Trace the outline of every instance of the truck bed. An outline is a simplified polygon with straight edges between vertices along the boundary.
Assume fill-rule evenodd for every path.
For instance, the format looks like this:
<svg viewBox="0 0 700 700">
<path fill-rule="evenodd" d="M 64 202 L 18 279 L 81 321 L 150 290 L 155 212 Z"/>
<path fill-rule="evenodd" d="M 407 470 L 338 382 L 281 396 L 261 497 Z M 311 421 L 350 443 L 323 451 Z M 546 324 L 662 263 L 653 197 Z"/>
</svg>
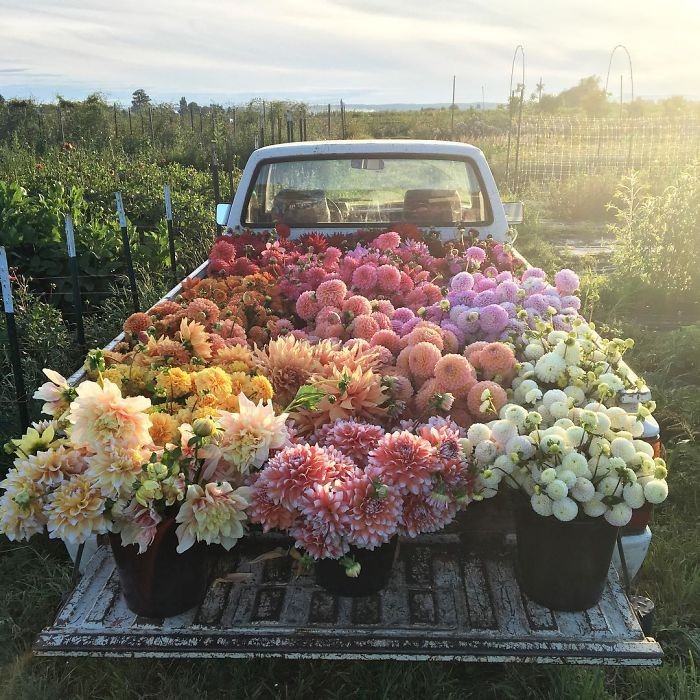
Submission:
<svg viewBox="0 0 700 700">
<path fill-rule="evenodd" d="M 316 585 L 312 574 L 295 574 L 290 556 L 260 559 L 260 555 L 289 545 L 290 541 L 279 535 L 250 535 L 222 559 L 201 607 L 168 619 L 145 619 L 130 612 L 120 594 L 119 579 L 108 545 L 102 546 L 90 561 L 83 579 L 61 608 L 53 624 L 40 632 L 33 649 L 41 656 L 67 656 L 221 658 L 279 657 L 292 658 L 421 660 L 612 665 L 660 665 L 663 652 L 657 642 L 643 634 L 613 566 L 600 604 L 582 613 L 554 612 L 527 599 L 518 586 L 513 561 L 513 537 L 471 528 L 464 518 L 447 532 L 401 541 L 390 584 L 381 593 L 360 598 L 335 597 Z"/>
</svg>

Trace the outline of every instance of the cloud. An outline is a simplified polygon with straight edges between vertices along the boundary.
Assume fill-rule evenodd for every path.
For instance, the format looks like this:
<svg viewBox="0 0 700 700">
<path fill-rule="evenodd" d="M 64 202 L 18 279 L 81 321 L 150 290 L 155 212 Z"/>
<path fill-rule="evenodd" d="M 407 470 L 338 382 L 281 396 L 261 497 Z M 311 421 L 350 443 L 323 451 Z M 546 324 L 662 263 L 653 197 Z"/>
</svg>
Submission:
<svg viewBox="0 0 700 700">
<path fill-rule="evenodd" d="M 118 4 L 111 0 L 0 0 L 0 55 L 4 94 L 26 94 L 27 85 L 35 95 L 50 97 L 61 87 L 84 94 L 98 89 L 117 98 L 125 98 L 138 86 L 157 99 L 177 99 L 182 93 L 201 101 L 211 95 L 220 101 L 234 101 L 242 95 L 283 96 L 334 101 L 343 96 L 359 101 L 433 102 L 450 100 L 452 74 L 457 74 L 457 97 L 459 101 L 480 100 L 482 84 L 490 101 L 506 99 L 513 49 L 519 42 L 525 46 L 527 91 L 542 77 L 548 91 L 558 92 L 590 74 L 605 75 L 610 48 L 623 41 L 632 51 L 638 94 L 688 93 L 697 82 L 698 64 L 694 51 L 700 27 L 700 5 L 692 0 L 591 0 L 580 2 L 502 0 L 498 4 L 481 0 L 325 0 L 303 3 L 293 0 L 257 0 L 252 4 L 225 0 L 121 0 Z M 613 75 L 621 71 L 616 59 Z"/>
</svg>

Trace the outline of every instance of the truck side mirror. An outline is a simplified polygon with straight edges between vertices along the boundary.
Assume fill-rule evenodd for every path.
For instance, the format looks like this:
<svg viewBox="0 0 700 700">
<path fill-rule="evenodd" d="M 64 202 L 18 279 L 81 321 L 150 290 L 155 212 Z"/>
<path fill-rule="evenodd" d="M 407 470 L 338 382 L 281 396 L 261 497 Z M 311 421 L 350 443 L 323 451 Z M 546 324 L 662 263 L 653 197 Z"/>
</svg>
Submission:
<svg viewBox="0 0 700 700">
<path fill-rule="evenodd" d="M 218 225 L 225 226 L 227 225 L 230 212 L 231 208 L 231 203 L 218 203 L 216 209 L 216 222 Z"/>
<path fill-rule="evenodd" d="M 515 202 L 503 202 L 506 218 L 509 225 L 518 225 L 523 223 L 524 219 L 524 204 L 520 201 Z"/>
</svg>

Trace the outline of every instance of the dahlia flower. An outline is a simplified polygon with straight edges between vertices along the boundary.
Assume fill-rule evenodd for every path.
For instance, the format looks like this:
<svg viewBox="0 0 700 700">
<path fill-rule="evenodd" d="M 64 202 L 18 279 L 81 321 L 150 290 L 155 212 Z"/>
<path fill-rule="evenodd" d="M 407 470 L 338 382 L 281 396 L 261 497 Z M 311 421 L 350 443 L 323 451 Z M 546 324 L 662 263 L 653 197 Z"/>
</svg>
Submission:
<svg viewBox="0 0 700 700">
<path fill-rule="evenodd" d="M 26 479 L 24 484 L 15 483 L 14 488 L 6 490 L 0 498 L 0 534 L 4 535 L 11 541 L 29 540 L 33 535 L 43 533 L 46 522 L 46 516 L 43 508 L 44 504 L 36 487 L 30 480 Z"/>
<path fill-rule="evenodd" d="M 243 486 L 234 490 L 228 482 L 221 483 L 208 483 L 203 487 L 197 484 L 189 484 L 186 497 L 175 518 L 179 525 L 176 531 L 179 543 L 176 552 L 182 553 L 198 542 L 205 542 L 209 544 L 219 544 L 229 551 L 244 534 L 244 523 L 247 517 L 245 512 L 249 505 L 250 488 Z"/>
<path fill-rule="evenodd" d="M 261 400 L 256 405 L 242 393 L 238 395 L 239 413 L 219 411 L 218 422 L 222 431 L 220 440 L 205 462 L 204 479 L 210 478 L 215 472 L 220 458 L 233 467 L 240 473 L 247 473 L 252 467 L 261 467 L 268 458 L 271 450 L 280 448 L 289 443 L 289 435 L 286 425 L 287 413 L 276 415 L 272 404 Z"/>
<path fill-rule="evenodd" d="M 125 508 L 123 502 L 117 502 L 112 509 L 113 527 L 114 532 L 120 533 L 122 545 L 127 546 L 133 544 L 138 545 L 139 554 L 143 554 L 153 542 L 157 531 L 158 524 L 162 521 L 162 517 L 152 506 L 148 507 L 141 506 L 134 498 Z"/>
<path fill-rule="evenodd" d="M 402 513 L 403 500 L 397 489 L 381 485 L 378 487 L 366 473 L 358 473 L 344 481 L 341 487 L 349 499 L 349 509 L 346 516 L 347 525 L 349 529 L 348 538 L 350 544 L 367 549 L 372 550 L 389 541 L 397 532 Z"/>
<path fill-rule="evenodd" d="M 179 334 L 179 339 L 186 348 L 192 352 L 192 354 L 202 359 L 207 360 L 211 358 L 211 347 L 208 338 L 208 334 L 203 325 L 195 321 L 188 322 L 187 319 L 183 318 L 180 325 Z"/>
<path fill-rule="evenodd" d="M 116 448 L 112 450 L 100 451 L 90 459 L 90 463 L 85 475 L 105 497 L 115 500 L 120 497 L 128 495 L 135 481 L 142 471 L 142 465 L 147 462 L 151 453 L 142 449 L 122 449 Z"/>
<path fill-rule="evenodd" d="M 363 423 L 352 419 L 348 420 L 342 419 L 323 427 L 323 439 L 318 443 L 324 446 L 332 446 L 361 466 L 366 464 L 370 452 L 385 434 L 384 429 L 377 425 Z"/>
<path fill-rule="evenodd" d="M 405 431 L 399 431 L 386 435 L 370 453 L 366 472 L 370 478 L 398 489 L 401 496 L 408 493 L 425 494 L 430 490 L 430 476 L 437 469 L 432 444 L 423 438 Z"/>
<path fill-rule="evenodd" d="M 146 412 L 151 405 L 150 399 L 141 396 L 123 398 L 118 388 L 106 378 L 101 386 L 96 382 L 86 381 L 77 386 L 77 397 L 70 405 L 68 420 L 73 426 L 71 434 L 72 443 L 77 447 L 85 445 L 95 452 L 117 448 L 126 449 L 137 448 L 150 443 L 150 421 Z"/>
<path fill-rule="evenodd" d="M 306 341 L 298 340 L 293 336 L 287 335 L 271 341 L 263 348 L 254 348 L 253 357 L 261 373 L 268 377 L 271 383 L 278 402 L 282 405 L 287 405 L 295 396 L 299 388 L 307 382 L 312 374 L 320 370 L 320 366 L 314 347 Z"/>
<path fill-rule="evenodd" d="M 457 512 L 457 505 L 450 501 L 444 502 L 432 501 L 420 495 L 409 494 L 404 498 L 402 515 L 399 530 L 401 534 L 413 538 L 424 533 L 437 532 L 452 522 Z"/>
<path fill-rule="evenodd" d="M 68 409 L 70 402 L 75 396 L 75 389 L 68 384 L 66 379 L 56 371 L 44 367 L 42 371 L 49 380 L 38 388 L 33 395 L 34 399 L 41 400 L 45 402 L 42 408 L 42 413 L 48 415 L 57 417 L 61 415 Z"/>
<path fill-rule="evenodd" d="M 47 519 L 47 527 L 50 538 L 57 538 L 72 544 L 81 544 L 94 534 L 105 534 L 108 529 L 108 522 L 105 516 L 105 499 L 96 487 L 86 475 L 79 475 L 64 481 L 48 496 L 45 511 Z"/>
</svg>

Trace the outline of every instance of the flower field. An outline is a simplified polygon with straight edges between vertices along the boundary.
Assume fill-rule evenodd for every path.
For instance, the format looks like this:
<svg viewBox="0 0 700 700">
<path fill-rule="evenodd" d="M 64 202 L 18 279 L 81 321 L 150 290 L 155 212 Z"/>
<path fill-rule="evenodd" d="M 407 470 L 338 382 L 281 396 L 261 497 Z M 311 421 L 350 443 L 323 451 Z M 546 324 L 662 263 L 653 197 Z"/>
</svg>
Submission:
<svg viewBox="0 0 700 700">
<path fill-rule="evenodd" d="M 696 697 L 699 685 L 694 659 L 698 649 L 700 570 L 697 546 L 697 440 L 700 405 L 696 326 L 658 334 L 630 320 L 630 306 L 594 275 L 579 276 L 549 256 L 547 243 L 533 238 L 521 248 L 536 267 L 528 269 L 511 247 L 465 239 L 445 246 L 416 230 L 405 229 L 356 238 L 288 240 L 283 229 L 264 236 L 219 236 L 209 254 L 209 276 L 187 282 L 179 297 L 131 315 L 118 298 L 104 309 L 122 324 L 126 339 L 111 351 L 91 351 L 84 362 L 89 378 L 76 389 L 65 384 L 71 361 L 41 363 L 55 368 L 36 391 L 45 415 L 22 439 L 14 431 L 0 505 L 2 606 L 0 633 L 4 639 L 2 692 L 8 697 L 166 695 L 180 698 L 183 687 L 196 687 L 198 695 L 229 693 L 237 697 L 303 697 L 323 683 L 325 697 L 392 697 L 399 694 L 451 697 Z M 95 532 L 118 531 L 122 541 L 148 549 L 161 518 L 176 513 L 181 552 L 200 540 L 232 548 L 249 527 L 281 530 L 292 536 L 305 564 L 319 558 L 338 558 L 350 576 L 357 573 L 350 547 L 374 549 L 398 533 L 410 537 L 444 528 L 465 508 L 511 487 L 525 492 L 537 514 L 567 522 L 581 513 L 624 526 L 640 505 L 668 500 L 654 515 L 652 551 L 634 588 L 657 602 L 656 631 L 669 657 L 661 671 L 641 671 L 416 665 L 269 662 L 189 663 L 33 660 L 26 651 L 33 635 L 50 617 L 68 583 L 70 568 L 57 538 L 79 543 Z M 618 392 L 642 385 L 625 370 L 627 359 L 651 387 L 657 404 L 640 404 L 632 415 L 614 406 Z M 640 437 L 651 410 L 659 420 L 669 452 L 665 462 Z M 632 216 L 648 216 L 645 236 L 672 211 L 661 204 Z M 667 288 L 691 296 L 696 282 L 690 267 Z M 632 220 L 625 229 L 624 202 L 619 200 L 619 240 L 633 240 Z M 627 291 L 655 283 L 649 266 Z M 633 272 L 647 249 L 630 245 Z M 160 297 L 157 286 L 143 295 L 153 303 Z"/>
</svg>

